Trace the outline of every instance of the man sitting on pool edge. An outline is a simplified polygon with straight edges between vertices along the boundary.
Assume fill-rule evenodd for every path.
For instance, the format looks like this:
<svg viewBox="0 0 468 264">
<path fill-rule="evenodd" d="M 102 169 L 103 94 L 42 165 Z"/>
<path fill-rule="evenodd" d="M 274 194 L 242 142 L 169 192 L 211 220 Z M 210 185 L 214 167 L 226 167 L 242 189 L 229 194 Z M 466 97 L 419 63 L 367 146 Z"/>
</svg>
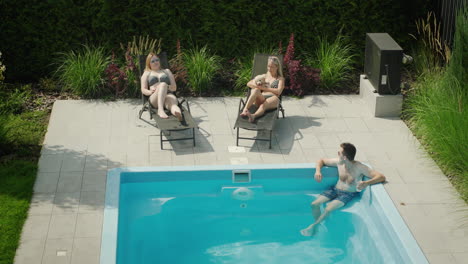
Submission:
<svg viewBox="0 0 468 264">
<path fill-rule="evenodd" d="M 314 177 L 317 182 L 321 182 L 322 178 L 321 169 L 324 165 L 337 167 L 339 176 L 336 185 L 325 191 L 314 200 L 311 204 L 312 212 L 315 222 L 310 225 L 306 228 L 300 231 L 303 236 L 312 236 L 316 234 L 318 224 L 322 222 L 331 212 L 342 207 L 352 199 L 357 196 L 359 190 L 361 190 L 370 185 L 386 181 L 385 180 L 385 176 L 379 172 L 375 171 L 358 161 L 354 160 L 356 149 L 354 145 L 350 143 L 342 143 L 338 152 L 338 158 L 326 159 L 323 158 L 317 161 L 316 172 Z M 321 214 L 320 206 L 324 203 L 330 201 L 322 213 Z M 370 180 L 362 181 L 362 175 L 372 178 Z"/>
</svg>

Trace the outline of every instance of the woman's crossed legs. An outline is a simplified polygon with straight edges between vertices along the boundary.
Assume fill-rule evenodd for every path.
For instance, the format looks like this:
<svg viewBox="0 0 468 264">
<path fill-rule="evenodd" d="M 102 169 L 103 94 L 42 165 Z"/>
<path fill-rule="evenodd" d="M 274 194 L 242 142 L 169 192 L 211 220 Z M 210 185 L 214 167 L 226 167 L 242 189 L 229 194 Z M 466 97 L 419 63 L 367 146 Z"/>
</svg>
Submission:
<svg viewBox="0 0 468 264">
<path fill-rule="evenodd" d="M 158 109 L 158 115 L 162 118 L 166 119 L 168 117 L 163 108 L 168 109 L 168 110 L 181 121 L 182 117 L 181 109 L 179 108 L 177 98 L 172 94 L 167 94 L 168 87 L 167 83 L 160 83 L 156 84 L 156 90 L 149 98 L 150 102 L 152 106 Z"/>
<path fill-rule="evenodd" d="M 276 96 L 272 96 L 267 98 L 262 94 L 261 90 L 260 90 L 256 88 L 252 89 L 251 94 L 248 99 L 246 104 L 241 114 L 239 115 L 244 116 L 248 116 L 249 120 L 249 122 L 254 122 L 255 118 L 262 116 L 265 112 L 265 111 L 277 108 L 279 103 L 279 98 Z M 258 107 L 257 111 L 253 114 L 250 113 L 248 109 L 254 104 L 258 106 Z"/>
</svg>

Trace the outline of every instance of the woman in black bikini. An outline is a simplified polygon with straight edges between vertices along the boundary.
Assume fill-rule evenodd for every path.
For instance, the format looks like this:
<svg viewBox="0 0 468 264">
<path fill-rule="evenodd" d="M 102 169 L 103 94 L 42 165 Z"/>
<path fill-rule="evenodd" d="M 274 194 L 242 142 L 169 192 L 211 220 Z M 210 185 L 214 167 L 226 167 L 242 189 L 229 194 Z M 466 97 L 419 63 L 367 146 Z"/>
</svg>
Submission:
<svg viewBox="0 0 468 264">
<path fill-rule="evenodd" d="M 272 56 L 268 58 L 267 73 L 262 75 L 257 76 L 252 80 L 247 83 L 247 86 L 252 89 L 244 109 L 240 115 L 248 117 L 250 122 L 254 122 L 255 118 L 263 115 L 266 110 L 275 109 L 279 104 L 279 98 L 284 88 L 284 78 L 278 57 Z M 259 107 L 256 112 L 252 114 L 247 110 L 254 104 Z M 259 83 L 255 81 L 260 79 L 264 79 L 264 83 Z"/>
<path fill-rule="evenodd" d="M 178 106 L 177 99 L 174 94 L 170 93 L 176 91 L 177 87 L 173 74 L 169 69 L 162 69 L 160 59 L 155 53 L 150 53 L 147 57 L 145 70 L 141 78 L 141 91 L 144 95 L 149 96 L 149 101 L 152 106 L 158 109 L 158 115 L 162 118 L 168 118 L 167 114 L 165 113 L 164 108 L 168 109 L 170 112 L 180 120 L 182 120 L 181 110 Z"/>
</svg>

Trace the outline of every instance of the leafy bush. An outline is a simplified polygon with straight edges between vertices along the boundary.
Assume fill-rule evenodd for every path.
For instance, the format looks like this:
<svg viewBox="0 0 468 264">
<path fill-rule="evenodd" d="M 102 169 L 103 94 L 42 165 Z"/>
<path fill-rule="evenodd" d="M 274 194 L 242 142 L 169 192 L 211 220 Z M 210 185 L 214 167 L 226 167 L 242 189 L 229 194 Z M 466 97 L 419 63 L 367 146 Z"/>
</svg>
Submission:
<svg viewBox="0 0 468 264">
<path fill-rule="evenodd" d="M 96 97 L 107 94 L 107 92 L 104 88 L 104 84 L 105 82 L 103 77 L 105 69 L 109 63 L 109 57 L 106 56 L 103 47 L 94 48 L 85 45 L 83 50 L 78 52 L 72 51 L 66 53 L 62 53 L 58 60 L 59 60 L 59 66 L 56 71 L 56 75 L 65 89 L 71 90 L 75 94 L 85 97 Z"/>
<path fill-rule="evenodd" d="M 106 80 L 105 86 L 114 94 L 115 98 L 116 98 L 124 94 L 126 90 L 128 82 L 128 80 L 126 72 L 119 67 L 115 61 L 115 55 L 113 52 L 112 56 L 111 61 L 108 65 L 105 70 L 105 82 Z"/>
<path fill-rule="evenodd" d="M 253 63 L 253 57 L 248 58 L 250 59 L 242 59 L 244 60 L 238 59 L 237 62 L 238 67 L 235 71 L 234 74 L 236 78 L 235 80 L 234 87 L 234 93 L 241 94 L 246 91 L 247 84 L 251 79 L 252 75 Z"/>
<path fill-rule="evenodd" d="M 173 74 L 178 87 L 179 91 L 183 90 L 187 87 L 188 81 L 187 70 L 184 63 L 184 54 L 181 47 L 180 40 L 177 40 L 176 47 L 176 53 L 173 58 L 169 61 L 170 69 Z"/>
<path fill-rule="evenodd" d="M 45 77 L 46 78 L 40 78 L 39 81 L 39 86 L 41 90 L 48 92 L 56 92 L 58 89 L 56 81 L 54 79 Z"/>
<path fill-rule="evenodd" d="M 294 56 L 295 51 L 294 42 L 294 34 L 291 34 L 289 43 L 287 49 L 286 53 L 283 60 L 287 70 L 285 76 L 286 74 L 286 81 L 287 85 L 286 88 L 292 91 L 293 94 L 297 96 L 301 96 L 305 95 L 307 91 L 313 91 L 320 78 L 319 76 L 320 70 L 311 67 L 305 66 L 301 64 L 301 60 L 296 60 Z"/>
<path fill-rule="evenodd" d="M 354 64 L 355 53 L 347 38 L 340 33 L 337 36 L 333 42 L 329 42 L 325 37 L 319 37 L 318 47 L 313 56 L 308 56 L 305 61 L 307 65 L 320 69 L 320 83 L 321 87 L 328 89 L 336 88 L 345 81 L 350 80 L 350 73 L 352 73 L 354 69 L 352 65 Z"/>
<path fill-rule="evenodd" d="M 187 51 L 184 55 L 184 63 L 187 70 L 188 83 L 194 93 L 201 95 L 202 92 L 208 90 L 212 88 L 212 81 L 216 73 L 221 67 L 220 61 L 220 57 L 215 55 L 210 55 L 206 45 L 200 49 L 196 48 Z"/>
<path fill-rule="evenodd" d="M 103 46 L 107 50 L 117 50 L 120 43 L 126 43 L 133 40 L 133 36 L 147 35 L 165 40 L 160 48 L 172 55 L 176 53 L 174 44 L 178 38 L 184 43 L 207 44 L 213 52 L 226 58 L 232 58 L 240 54 L 246 54 L 255 47 L 286 41 L 288 36 L 281 32 L 296 32 L 298 50 L 311 52 L 316 48 L 317 36 L 324 35 L 328 37 L 335 36 L 342 26 L 362 57 L 364 49 L 364 37 L 366 32 L 388 32 L 403 48 L 411 39 L 408 33 L 414 32 L 414 20 L 429 11 L 434 1 L 417 0 L 407 1 L 403 5 L 391 0 L 354 1 L 328 0 L 286 2 L 279 0 L 253 2 L 249 1 L 207 1 L 203 0 L 181 1 L 151 1 L 135 0 L 131 1 L 93 0 L 71 1 L 18 1 L 1 1 L 0 6 L 0 37 L 2 41 L 0 47 L 5 57 L 4 64 L 16 66 L 8 69 L 8 80 L 35 80 L 54 70 L 50 65 L 54 54 L 74 50 L 83 43 Z M 48 19 L 43 19 L 46 12 Z"/>
<path fill-rule="evenodd" d="M 23 85 L 18 87 L 14 85 L 0 84 L 0 114 L 17 114 L 21 113 L 24 109 L 25 105 L 25 101 L 27 101 L 31 96 L 31 85 Z"/>
</svg>

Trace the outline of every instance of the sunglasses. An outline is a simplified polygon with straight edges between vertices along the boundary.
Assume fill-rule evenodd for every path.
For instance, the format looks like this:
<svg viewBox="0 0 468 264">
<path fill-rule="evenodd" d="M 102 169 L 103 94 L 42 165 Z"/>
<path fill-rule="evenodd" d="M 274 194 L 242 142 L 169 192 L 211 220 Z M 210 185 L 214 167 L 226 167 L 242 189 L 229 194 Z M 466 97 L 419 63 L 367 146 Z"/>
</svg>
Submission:
<svg viewBox="0 0 468 264">
<path fill-rule="evenodd" d="M 161 60 L 158 58 L 154 59 L 153 60 L 152 58 L 151 63 L 159 62 Z"/>
</svg>

